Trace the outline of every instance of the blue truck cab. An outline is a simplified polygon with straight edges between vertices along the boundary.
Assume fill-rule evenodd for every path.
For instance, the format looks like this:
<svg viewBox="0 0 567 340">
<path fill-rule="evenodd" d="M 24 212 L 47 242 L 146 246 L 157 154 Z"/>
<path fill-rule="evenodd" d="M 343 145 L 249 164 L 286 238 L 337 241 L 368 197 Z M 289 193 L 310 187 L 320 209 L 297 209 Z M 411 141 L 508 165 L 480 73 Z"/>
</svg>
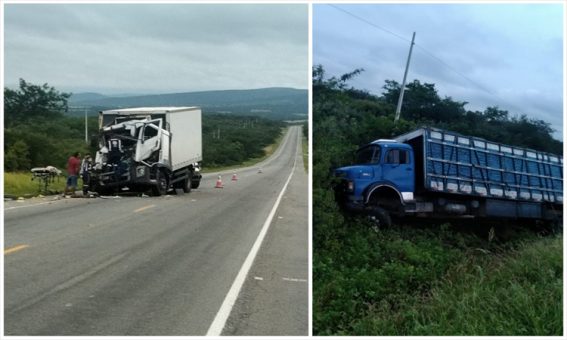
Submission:
<svg viewBox="0 0 567 340">
<path fill-rule="evenodd" d="M 391 139 L 378 139 L 356 150 L 355 164 L 334 169 L 338 184 L 335 188 L 336 199 L 343 208 L 351 212 L 368 214 L 381 224 L 391 224 L 391 216 L 444 217 L 520 219 L 562 222 L 563 200 L 563 157 L 534 150 L 492 142 L 479 138 L 433 128 L 422 128 Z"/>
<path fill-rule="evenodd" d="M 335 175 L 343 179 L 341 189 L 344 196 L 344 203 L 352 210 L 362 210 L 369 204 L 372 199 L 382 198 L 382 204 L 387 203 L 385 199 L 393 199 L 403 205 L 413 202 L 413 194 L 415 185 L 414 160 L 413 150 L 408 144 L 400 143 L 395 140 L 379 139 L 368 144 L 357 150 L 356 155 L 355 165 L 342 167 L 335 170 Z"/>
</svg>

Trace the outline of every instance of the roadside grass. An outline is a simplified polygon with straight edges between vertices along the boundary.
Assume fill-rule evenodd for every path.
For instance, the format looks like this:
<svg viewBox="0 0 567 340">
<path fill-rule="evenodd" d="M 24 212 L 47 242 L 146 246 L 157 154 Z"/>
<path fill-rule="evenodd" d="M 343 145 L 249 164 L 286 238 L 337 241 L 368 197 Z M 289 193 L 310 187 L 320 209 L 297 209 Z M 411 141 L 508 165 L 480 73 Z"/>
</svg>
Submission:
<svg viewBox="0 0 567 340">
<path fill-rule="evenodd" d="M 239 164 L 229 166 L 215 167 L 208 167 L 204 166 L 201 172 L 206 173 L 226 171 L 238 168 L 248 167 L 258 163 L 266 159 L 274 153 L 277 149 L 281 143 L 283 137 L 287 131 L 288 127 L 282 129 L 280 135 L 276 138 L 275 142 L 263 148 L 265 154 L 261 157 L 253 158 Z"/>
<path fill-rule="evenodd" d="M 485 256 L 466 256 L 465 260 L 452 267 L 437 287 L 433 289 L 427 302 L 417 308 L 415 316 L 407 320 L 407 334 L 474 335 L 563 335 L 562 295 L 563 251 L 561 236 L 522 242 L 516 249 L 501 255 L 497 254 Z"/>
<path fill-rule="evenodd" d="M 45 194 L 43 191 L 44 187 L 38 179 L 32 180 L 32 175 L 30 171 L 29 173 L 23 172 L 4 172 L 4 192 L 5 196 L 20 197 L 34 197 L 40 194 Z M 64 176 L 58 176 L 54 181 L 49 183 L 47 189 L 51 194 L 63 192 L 65 187 L 66 177 Z"/>
<path fill-rule="evenodd" d="M 557 335 L 563 334 L 562 319 L 562 238 L 535 240 L 524 242 L 515 250 L 501 254 L 468 254 L 449 268 L 443 278 L 437 281 L 430 291 L 395 313 L 372 312 L 361 319 L 354 328 L 356 334 L 439 335 Z"/>
<path fill-rule="evenodd" d="M 361 220 L 347 221 L 348 229 L 331 236 L 327 249 L 333 253 L 314 251 L 313 277 L 314 285 L 313 293 L 314 309 L 313 313 L 314 335 L 563 335 L 562 290 L 562 237 L 552 236 L 543 237 L 527 230 L 517 232 L 512 238 L 489 241 L 469 231 L 459 230 L 447 224 L 439 226 L 403 226 L 372 232 Z"/>
</svg>

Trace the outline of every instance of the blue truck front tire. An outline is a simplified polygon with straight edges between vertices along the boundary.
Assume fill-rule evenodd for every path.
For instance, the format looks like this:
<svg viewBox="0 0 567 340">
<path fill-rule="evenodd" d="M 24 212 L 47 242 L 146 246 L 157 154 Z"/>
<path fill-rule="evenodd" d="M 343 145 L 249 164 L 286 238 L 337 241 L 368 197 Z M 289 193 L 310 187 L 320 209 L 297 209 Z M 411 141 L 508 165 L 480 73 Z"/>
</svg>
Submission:
<svg viewBox="0 0 567 340">
<path fill-rule="evenodd" d="M 388 228 L 392 225 L 392 221 L 390 216 L 388 212 L 384 209 L 376 206 L 377 207 L 373 207 L 371 211 L 369 212 L 369 216 L 371 220 L 374 224 L 375 228 L 379 229 L 384 228 Z"/>
</svg>

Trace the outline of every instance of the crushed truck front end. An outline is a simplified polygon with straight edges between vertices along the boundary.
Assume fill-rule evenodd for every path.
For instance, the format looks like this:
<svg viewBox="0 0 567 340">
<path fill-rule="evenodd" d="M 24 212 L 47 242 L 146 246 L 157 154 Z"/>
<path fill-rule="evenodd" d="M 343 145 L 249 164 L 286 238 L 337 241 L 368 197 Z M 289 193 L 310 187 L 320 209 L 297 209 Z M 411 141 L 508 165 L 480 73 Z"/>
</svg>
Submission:
<svg viewBox="0 0 567 340">
<path fill-rule="evenodd" d="M 199 186 L 201 178 L 200 165 L 202 158 L 202 136 L 201 109 L 197 107 L 141 107 L 101 111 L 99 117 L 99 145 L 91 183 L 92 187 L 101 194 L 125 190 L 141 192 L 151 189 L 152 193 L 157 196 L 165 194 L 169 189 L 180 189 L 186 193 Z"/>
<path fill-rule="evenodd" d="M 143 118 L 139 117 L 135 119 L 121 121 L 116 124 L 105 126 L 101 129 L 99 139 L 99 149 L 96 154 L 92 185 L 95 191 L 106 193 L 126 187 L 130 190 L 143 191 L 159 184 L 159 180 L 156 169 L 162 167 L 167 168 L 169 164 L 169 146 L 170 133 L 162 128 L 164 124 L 162 118 L 154 119 L 150 117 Z"/>
</svg>

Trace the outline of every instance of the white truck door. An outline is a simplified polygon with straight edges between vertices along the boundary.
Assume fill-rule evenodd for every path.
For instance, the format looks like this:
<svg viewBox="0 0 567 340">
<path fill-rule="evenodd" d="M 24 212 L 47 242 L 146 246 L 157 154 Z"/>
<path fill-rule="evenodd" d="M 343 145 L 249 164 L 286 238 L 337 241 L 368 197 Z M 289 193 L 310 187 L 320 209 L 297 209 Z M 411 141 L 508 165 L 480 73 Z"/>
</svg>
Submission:
<svg viewBox="0 0 567 340">
<path fill-rule="evenodd" d="M 139 132 L 135 155 L 135 161 L 139 162 L 147 159 L 154 151 L 159 150 L 160 146 L 162 131 L 162 119 L 157 119 L 144 123 Z"/>
</svg>

